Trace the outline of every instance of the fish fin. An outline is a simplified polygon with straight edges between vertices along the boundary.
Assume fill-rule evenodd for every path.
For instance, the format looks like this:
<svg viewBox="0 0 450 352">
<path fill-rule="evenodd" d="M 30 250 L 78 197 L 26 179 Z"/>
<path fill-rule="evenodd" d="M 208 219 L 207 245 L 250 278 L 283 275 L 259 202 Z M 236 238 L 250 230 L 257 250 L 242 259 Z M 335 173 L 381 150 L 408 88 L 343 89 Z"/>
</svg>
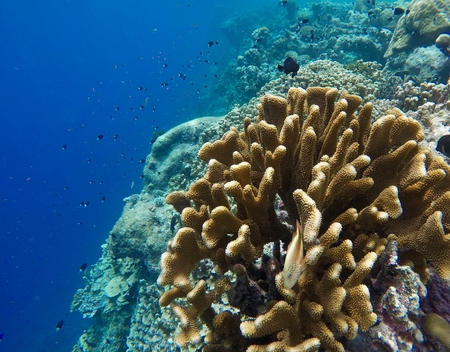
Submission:
<svg viewBox="0 0 450 352">
<path fill-rule="evenodd" d="M 306 265 L 305 255 L 304 257 L 303 249 L 302 228 L 299 222 L 297 220 L 296 225 L 296 231 L 293 232 L 292 236 L 292 240 L 287 249 L 286 257 L 282 274 L 284 287 L 288 288 L 292 288 L 298 280 Z"/>
<path fill-rule="evenodd" d="M 278 65 L 278 68 L 279 72 L 283 72 L 285 70 L 283 66 L 282 65 Z"/>
</svg>

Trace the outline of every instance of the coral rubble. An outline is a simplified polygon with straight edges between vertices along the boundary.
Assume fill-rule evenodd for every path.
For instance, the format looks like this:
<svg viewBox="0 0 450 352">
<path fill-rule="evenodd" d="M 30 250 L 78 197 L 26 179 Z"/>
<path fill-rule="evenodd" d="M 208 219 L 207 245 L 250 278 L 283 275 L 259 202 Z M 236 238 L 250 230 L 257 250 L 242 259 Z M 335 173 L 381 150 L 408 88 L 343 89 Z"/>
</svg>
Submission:
<svg viewBox="0 0 450 352">
<path fill-rule="evenodd" d="M 205 351 L 318 350 L 320 345 L 328 351 L 344 351 L 345 341 L 354 340 L 359 332 L 368 331 L 379 319 L 371 300 L 372 283 L 368 278 L 377 274 L 379 257 L 383 256 L 388 241 L 396 241 L 402 251 L 415 250 L 415 260 L 429 261 L 443 278 L 450 279 L 450 240 L 446 234 L 450 229 L 447 217 L 450 198 L 449 165 L 419 144 L 425 138 L 420 124 L 394 108 L 371 124 L 373 105 L 368 103 L 361 107 L 361 97 L 342 92 L 337 103 L 338 90 L 328 88 L 290 88 L 286 99 L 268 94 L 261 98 L 256 121 L 245 117 L 243 133 L 233 127 L 218 141 L 203 144 L 198 156 L 208 164 L 208 171 L 186 191 L 175 191 L 165 198 L 181 215 L 183 226 L 169 243 L 167 252 L 162 255 L 162 270 L 157 282 L 168 288 L 160 298 L 160 305 L 171 307 L 180 320 L 176 341 L 181 347 L 206 345 Z M 298 218 L 305 251 L 306 268 L 291 288 L 284 284 L 281 270 L 283 259 L 280 242 L 286 247 L 293 229 L 279 220 L 278 205 L 281 201 L 292 226 Z M 245 310 L 232 313 L 214 310 L 214 303 L 229 289 L 251 296 Z M 204 280 L 196 280 L 191 273 L 207 261 L 214 263 L 215 278 L 207 285 Z M 386 288 L 381 299 L 389 310 L 395 310 L 398 302 L 396 287 Z M 209 333 L 202 339 L 198 324 L 208 328 Z M 226 319 L 232 325 L 225 332 L 221 323 Z M 228 272 L 235 272 L 239 279 L 229 278 Z M 230 303 L 242 309 L 242 304 L 230 299 Z"/>
</svg>

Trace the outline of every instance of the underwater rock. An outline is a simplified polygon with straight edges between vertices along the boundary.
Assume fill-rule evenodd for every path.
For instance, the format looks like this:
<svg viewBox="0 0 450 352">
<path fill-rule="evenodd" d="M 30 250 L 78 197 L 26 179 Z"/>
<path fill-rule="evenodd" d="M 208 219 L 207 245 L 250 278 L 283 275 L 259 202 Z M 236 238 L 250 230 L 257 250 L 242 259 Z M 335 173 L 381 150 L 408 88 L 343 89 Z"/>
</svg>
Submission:
<svg viewBox="0 0 450 352">
<path fill-rule="evenodd" d="M 448 57 L 450 57 L 450 35 L 446 33 L 442 33 L 436 40 L 435 42 L 436 46 L 440 49 L 442 53 Z"/>
<path fill-rule="evenodd" d="M 190 175 L 190 162 L 197 157 L 197 151 L 199 148 L 199 135 L 205 129 L 219 122 L 220 118 L 214 117 L 204 117 L 192 120 L 177 126 L 157 138 L 152 147 L 152 152 L 147 158 L 144 170 L 144 187 L 149 190 L 154 189 L 164 191 L 168 191 L 168 181 L 174 176 L 181 174 L 188 176 Z"/>
</svg>

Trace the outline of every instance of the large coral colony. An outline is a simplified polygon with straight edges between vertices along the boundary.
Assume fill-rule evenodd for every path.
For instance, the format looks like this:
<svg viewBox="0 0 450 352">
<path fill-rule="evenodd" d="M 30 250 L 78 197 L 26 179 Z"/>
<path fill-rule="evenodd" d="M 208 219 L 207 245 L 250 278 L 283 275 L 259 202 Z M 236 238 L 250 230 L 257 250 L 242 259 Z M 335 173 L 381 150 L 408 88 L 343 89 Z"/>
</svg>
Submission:
<svg viewBox="0 0 450 352">
<path fill-rule="evenodd" d="M 371 300 L 374 281 L 383 269 L 379 263 L 392 244 L 398 245 L 399 262 L 408 263 L 423 281 L 427 280 L 424 263 L 429 262 L 441 278 L 450 279 L 450 221 L 448 216 L 450 200 L 450 166 L 420 144 L 424 137 L 420 124 L 394 107 L 376 120 L 372 120 L 373 103 L 362 104 L 362 98 L 335 89 L 310 87 L 306 90 L 291 87 L 286 99 L 268 94 L 261 98 L 256 121 L 245 116 L 242 133 L 233 127 L 219 140 L 203 145 L 198 156 L 209 165 L 206 174 L 185 191 L 171 192 L 165 200 L 181 214 L 182 224 L 161 260 L 162 269 L 157 283 L 167 288 L 160 298 L 161 306 L 170 306 L 180 322 L 175 341 L 180 346 L 204 346 L 202 351 L 345 351 L 344 345 L 379 321 Z M 195 280 L 198 267 L 210 268 L 210 280 Z M 225 292 L 229 309 L 218 308 L 217 302 L 223 302 Z M 286 249 L 289 257 L 289 266 L 283 270 Z M 199 327 L 207 327 L 204 338 Z"/>
</svg>

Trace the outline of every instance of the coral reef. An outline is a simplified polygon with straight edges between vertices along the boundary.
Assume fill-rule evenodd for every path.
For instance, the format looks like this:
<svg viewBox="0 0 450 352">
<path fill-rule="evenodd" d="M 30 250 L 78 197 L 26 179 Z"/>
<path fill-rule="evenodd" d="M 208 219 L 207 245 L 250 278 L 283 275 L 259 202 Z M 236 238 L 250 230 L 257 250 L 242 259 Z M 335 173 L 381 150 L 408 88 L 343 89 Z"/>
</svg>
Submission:
<svg viewBox="0 0 450 352">
<path fill-rule="evenodd" d="M 289 1 L 280 8 L 270 9 L 271 17 L 266 19 L 267 14 L 261 14 L 259 19 L 254 18 L 254 14 L 228 20 L 223 27 L 237 49 L 236 58 L 231 60 L 222 72 L 217 82 L 211 84 L 215 87 L 201 99 L 205 106 L 214 93 L 221 92 L 221 103 L 230 106 L 237 103 L 242 104 L 253 98 L 264 85 L 280 76 L 276 65 L 282 63 L 288 56 L 294 58 L 300 66 L 306 65 L 315 60 L 332 60 L 343 65 L 351 64 L 357 60 L 384 63 L 383 55 L 387 48 L 398 18 L 392 14 L 392 4 L 379 2 L 376 7 L 369 4 L 370 10 L 354 7 L 349 3 L 340 3 L 325 1 L 318 3 L 309 3 L 299 7 L 295 1 Z M 248 27 L 249 22 L 254 25 L 251 33 Z M 241 24 L 245 17 L 245 25 Z M 281 16 L 280 12 L 286 14 Z"/>
<path fill-rule="evenodd" d="M 135 351 L 176 350 L 176 346 L 169 336 L 173 329 L 166 311 L 155 304 L 162 292 L 154 283 L 160 271 L 159 265 L 160 255 L 165 249 L 168 240 L 180 226 L 179 217 L 164 201 L 164 197 L 173 185 L 181 186 L 191 178 L 190 158 L 194 158 L 201 145 L 206 141 L 201 138 L 213 138 L 215 134 L 203 130 L 213 125 L 219 123 L 222 119 L 209 117 L 196 119 L 180 125 L 157 138 L 153 145 L 152 152 L 147 158 L 144 170 L 144 181 L 145 187 L 139 195 L 135 194 L 124 199 L 124 208 L 121 216 L 110 233 L 107 242 L 102 247 L 102 258 L 84 275 L 85 287 L 76 292 L 71 308 L 72 311 L 78 310 L 85 318 L 93 318 L 95 322 L 90 329 L 83 333 L 73 351 L 124 351 L 128 348 Z"/>
<path fill-rule="evenodd" d="M 397 53 L 421 46 L 434 44 L 436 40 L 441 33 L 450 31 L 450 7 L 447 1 L 443 0 L 436 0 L 431 2 L 427 0 L 412 0 L 405 12 L 399 20 L 395 29 L 394 34 L 384 55 L 387 58 Z"/>
<path fill-rule="evenodd" d="M 418 87 L 411 80 L 401 85 L 397 86 L 395 96 L 397 100 L 397 106 L 407 113 L 406 115 L 420 122 L 424 128 L 425 136 L 425 140 L 430 149 L 435 149 L 438 139 L 442 136 L 450 132 L 450 127 L 448 118 L 450 111 L 450 102 L 449 98 L 450 88 L 450 84 L 422 83 Z"/>
<path fill-rule="evenodd" d="M 83 333 L 73 351 L 95 351 L 99 350 L 122 351 L 128 334 L 130 320 L 135 305 L 134 296 L 138 286 L 138 280 L 142 274 L 142 266 L 139 260 L 127 257 L 114 259 L 109 255 L 110 246 L 105 243 L 102 247 L 103 251 L 101 260 L 85 273 L 84 279 L 86 286 L 76 292 L 70 311 L 78 310 L 86 318 L 94 318 L 96 322 L 89 330 Z"/>
<path fill-rule="evenodd" d="M 371 301 L 369 274 L 376 275 L 377 259 L 384 253 L 387 241 L 397 241 L 402 251 L 415 250 L 415 261 L 428 260 L 442 277 L 450 279 L 450 241 L 445 234 L 450 228 L 446 214 L 450 195 L 448 178 L 450 167 L 430 151 L 419 146 L 424 137 L 420 124 L 406 117 L 399 109 L 392 109 L 371 125 L 372 104 L 366 103 L 355 117 L 362 98 L 343 92 L 337 102 L 338 90 L 326 88 L 290 88 L 287 100 L 268 94 L 261 98 L 256 123 L 245 117 L 243 133 L 232 127 L 219 141 L 204 144 L 198 156 L 208 164 L 208 172 L 185 192 L 177 191 L 167 196 L 166 201 L 180 212 L 183 224 L 163 255 L 158 283 L 169 288 L 159 299 L 162 306 L 170 305 L 181 321 L 176 341 L 181 346 L 206 344 L 205 351 L 220 350 L 317 350 L 320 346 L 330 351 L 343 351 L 345 342 L 370 329 L 378 320 Z M 304 243 L 306 268 L 291 288 L 286 285 L 280 272 L 283 260 L 279 246 L 280 240 L 286 248 L 292 230 L 280 221 L 275 209 L 276 199 L 282 200 L 292 226 L 299 218 L 301 236 Z M 390 286 L 380 296 L 391 317 L 411 331 L 412 326 L 405 315 L 418 309 L 418 296 L 404 302 L 395 286 Z M 247 292 L 256 306 L 246 308 L 246 314 L 218 312 L 212 306 L 223 293 L 233 287 L 238 292 Z M 197 281 L 190 274 L 207 259 L 214 262 L 217 279 L 211 287 L 203 280 Z M 262 261 L 258 267 L 260 278 L 250 277 L 251 269 L 267 247 L 271 247 L 269 273 Z M 209 331 L 203 342 L 198 327 L 200 320 Z M 234 280 L 223 274 L 230 270 L 237 273 L 238 279 Z M 235 324 L 224 331 L 222 323 L 225 319 Z M 275 285 L 280 296 L 270 291 Z M 260 289 L 252 289 L 256 283 Z M 252 319 L 245 314 L 256 316 Z"/>
</svg>

